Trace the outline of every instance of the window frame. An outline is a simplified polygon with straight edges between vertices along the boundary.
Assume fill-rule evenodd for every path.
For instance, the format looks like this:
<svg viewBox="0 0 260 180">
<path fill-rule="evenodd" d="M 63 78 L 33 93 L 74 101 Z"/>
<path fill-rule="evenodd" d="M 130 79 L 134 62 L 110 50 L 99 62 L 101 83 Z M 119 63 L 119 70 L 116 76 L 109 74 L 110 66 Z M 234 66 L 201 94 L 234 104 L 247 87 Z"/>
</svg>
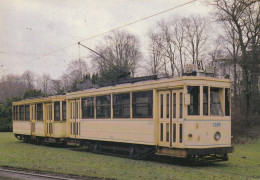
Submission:
<svg viewBox="0 0 260 180">
<path fill-rule="evenodd" d="M 54 101 L 53 105 L 54 107 L 54 113 L 53 111 L 54 115 L 54 121 L 61 121 L 61 112 L 60 101 Z M 57 118 L 56 114 L 57 112 L 56 111 L 58 111 L 59 116 Z M 58 110 L 56 110 L 56 106 L 58 103 L 58 108 L 59 106 Z"/>
<path fill-rule="evenodd" d="M 39 121 L 43 121 L 44 117 L 43 119 L 43 103 L 36 103 L 36 120 Z M 38 108 L 38 105 L 41 105 L 41 112 Z M 40 112 L 41 114 L 41 118 L 37 118 L 39 117 L 38 113 Z"/>
<path fill-rule="evenodd" d="M 210 92 L 209 97 L 209 102 L 210 106 L 209 104 L 210 109 L 209 107 L 210 116 L 215 116 L 219 117 L 221 116 L 225 116 L 225 105 L 223 100 L 225 100 L 225 87 L 220 87 L 210 86 L 209 89 Z M 219 90 L 223 92 L 218 92 L 219 94 L 217 95 L 219 95 L 220 109 L 222 114 L 217 115 L 215 114 L 213 115 L 211 110 L 212 108 L 212 93 L 211 89 L 218 89 L 218 91 L 220 91 Z M 214 104 L 216 104 L 215 102 Z"/>
<path fill-rule="evenodd" d="M 164 94 L 162 94 L 164 93 L 160 94 L 160 118 L 163 119 L 164 117 Z"/>
<path fill-rule="evenodd" d="M 184 110 L 183 103 L 184 105 L 183 101 L 184 97 L 183 99 L 183 92 L 179 92 L 179 117 L 180 119 L 183 118 L 183 108 Z"/>
<path fill-rule="evenodd" d="M 178 118 L 177 117 L 177 94 L 175 91 L 172 96 L 172 102 L 173 100 L 172 105 L 172 109 L 173 107 L 172 114 L 173 114 L 172 117 L 174 119 Z"/>
<path fill-rule="evenodd" d="M 30 104 L 29 106 L 28 104 L 24 106 L 25 120 L 26 121 L 30 121 Z M 28 111 L 25 110 L 27 110 L 26 107 L 28 107 Z M 28 117 L 26 116 L 29 115 Z M 27 113 L 28 113 L 28 114 L 27 115 Z"/>
<path fill-rule="evenodd" d="M 67 102 L 65 101 L 61 101 L 62 107 L 61 105 L 62 111 L 62 115 L 61 113 L 62 116 L 61 121 L 66 121 L 67 117 Z M 64 106 L 64 104 L 65 104 L 65 105 Z M 64 107 L 65 107 L 65 108 L 64 109 Z"/>
<path fill-rule="evenodd" d="M 188 86 L 187 87 L 187 93 L 190 94 L 190 103 L 187 107 L 187 116 L 201 116 L 202 114 L 200 112 L 201 107 L 200 107 L 202 103 L 200 102 L 201 96 L 201 89 L 200 87 L 202 86 L 198 85 L 190 85 Z M 189 92 L 189 87 L 194 87 L 198 88 L 199 91 L 198 92 L 196 95 L 198 95 L 197 101 L 198 99 L 197 103 L 192 102 L 194 103 L 191 102 L 195 100 L 191 99 L 192 97 L 191 92 Z M 190 107 L 193 106 L 194 106 L 197 105 L 197 114 L 190 114 Z M 195 95 L 193 98 L 196 97 Z M 194 107 L 193 108 L 194 110 Z"/>
<path fill-rule="evenodd" d="M 89 97 L 85 97 L 81 98 L 81 118 L 84 119 L 94 119 L 95 117 L 95 97 L 93 96 Z M 85 100 L 87 100 L 86 113 L 86 116 L 82 116 L 84 115 L 83 106 L 84 108 L 83 104 L 84 105 L 83 101 Z M 88 116 L 88 108 L 93 108 L 92 109 L 93 115 L 93 118 L 92 116 Z M 89 107 L 88 102 L 89 100 L 86 99 L 90 99 L 91 98 L 92 100 L 92 105 Z"/>
<path fill-rule="evenodd" d="M 125 92 L 127 93 L 123 93 L 113 94 L 113 118 L 130 118 L 131 114 L 131 96 L 130 92 Z M 115 115 L 115 110 L 116 108 L 114 107 L 118 106 L 119 107 L 119 111 L 124 112 L 125 109 L 130 109 L 127 111 L 130 113 L 125 116 L 121 115 L 122 116 L 118 115 Z M 125 97 L 123 96 L 128 95 L 128 98 L 125 99 L 121 98 L 123 99 L 122 102 L 118 103 L 115 103 L 115 98 L 116 96 L 120 96 Z M 130 101 L 128 102 L 124 102 L 125 100 Z"/>
<path fill-rule="evenodd" d="M 231 116 L 231 88 L 225 88 L 225 93 L 224 91 L 225 95 L 224 99 L 225 97 L 225 116 L 226 116 L 230 117 L 228 116 Z M 228 113 L 228 115 L 227 114 L 227 109 L 228 109 Z M 227 108 L 227 105 L 228 104 L 228 107 L 229 108 Z M 227 104 L 227 99 L 228 101 L 228 102 Z"/>
<path fill-rule="evenodd" d="M 111 119 L 111 94 L 107 95 L 96 96 L 95 101 L 96 115 L 96 119 Z M 98 114 L 98 109 L 100 108 L 104 108 L 104 107 L 106 108 L 107 106 L 108 110 L 108 116 L 106 117 L 102 116 L 98 116 L 101 114 Z M 98 104 L 99 97 L 100 98 L 102 97 L 107 97 L 109 99 L 110 103 L 108 104 L 100 104 L 102 105 Z"/>
<path fill-rule="evenodd" d="M 147 90 L 145 91 L 140 91 L 132 92 L 132 117 L 135 118 L 153 118 L 153 110 L 154 106 L 153 108 L 154 104 L 153 106 L 154 101 L 153 98 L 154 93 L 153 90 Z M 146 102 L 138 103 L 134 101 L 135 99 L 135 95 L 143 93 L 147 93 L 148 92 L 150 93 L 147 96 L 149 101 L 149 96 L 151 96 L 151 102 Z M 139 116 L 135 114 L 134 115 L 135 111 L 137 105 L 147 105 L 148 111 L 148 115 L 146 116 Z M 151 113 L 149 116 L 149 106 L 152 106 L 150 107 L 151 111 Z"/>
<path fill-rule="evenodd" d="M 14 120 L 19 120 L 19 106 L 17 105 L 15 106 L 14 107 L 15 111 L 14 109 L 15 112 L 14 113 Z"/>
<path fill-rule="evenodd" d="M 203 90 L 202 105 L 203 116 L 209 116 L 210 114 L 210 86 L 203 86 L 202 88 Z M 204 111 L 204 108 L 205 106 L 207 111 Z M 205 95 L 205 100 L 204 97 L 204 93 Z"/>
<path fill-rule="evenodd" d="M 21 121 L 25 121 L 25 106 L 23 105 L 19 105 L 19 120 Z M 23 118 L 21 118 L 22 114 L 23 112 Z M 20 110 L 23 109 L 23 111 Z"/>
</svg>

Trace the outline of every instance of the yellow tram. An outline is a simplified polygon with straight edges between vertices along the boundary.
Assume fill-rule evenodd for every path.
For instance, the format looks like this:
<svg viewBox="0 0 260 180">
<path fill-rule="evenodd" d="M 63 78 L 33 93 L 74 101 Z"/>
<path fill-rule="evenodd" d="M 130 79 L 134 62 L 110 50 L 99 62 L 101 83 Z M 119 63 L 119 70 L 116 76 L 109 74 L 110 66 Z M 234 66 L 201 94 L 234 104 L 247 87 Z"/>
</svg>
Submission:
<svg viewBox="0 0 260 180">
<path fill-rule="evenodd" d="M 27 142 L 34 140 L 39 144 L 46 140 L 52 140 L 56 139 L 57 141 L 66 139 L 66 96 L 51 96 L 53 97 L 48 97 L 32 99 L 29 99 L 13 103 L 13 132 L 18 139 L 23 139 Z"/>
<path fill-rule="evenodd" d="M 151 154 L 185 158 L 210 158 L 213 160 L 228 160 L 227 154 L 233 151 L 231 144 L 231 80 L 225 79 L 202 76 L 183 76 L 175 78 L 157 78 L 139 81 L 131 81 L 120 84 L 115 84 L 109 86 L 68 93 L 63 96 L 55 96 L 44 98 L 26 100 L 13 103 L 13 131 L 16 137 L 27 140 L 34 139 L 38 142 L 44 141 L 67 142 L 73 141 L 89 147 L 95 152 L 114 152 L 115 150 L 127 152 L 131 158 L 141 158 Z M 38 109 L 39 104 L 43 104 L 41 110 Z"/>
</svg>

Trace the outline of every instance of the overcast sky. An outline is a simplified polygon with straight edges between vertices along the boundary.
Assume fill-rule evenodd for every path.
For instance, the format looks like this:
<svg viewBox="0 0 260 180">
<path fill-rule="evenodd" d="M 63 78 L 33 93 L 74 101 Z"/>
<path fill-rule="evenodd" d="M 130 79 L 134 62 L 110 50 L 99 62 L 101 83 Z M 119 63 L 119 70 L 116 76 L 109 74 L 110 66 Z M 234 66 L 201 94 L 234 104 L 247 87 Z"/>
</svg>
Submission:
<svg viewBox="0 0 260 180">
<path fill-rule="evenodd" d="M 173 7 L 189 2 L 191 0 L 61 0 L 0 0 L 0 77 L 9 73 L 20 74 L 27 70 L 31 70 L 38 75 L 42 75 L 43 73 L 50 74 L 52 78 L 59 78 L 64 72 L 69 62 L 80 57 L 77 42 L 107 31 L 114 28 L 121 26 Z M 149 30 L 153 28 L 160 19 L 165 18 L 165 19 L 176 16 L 188 16 L 192 14 L 206 15 L 212 11 L 212 7 L 206 5 L 203 0 L 197 1 L 140 22 L 131 25 L 121 29 L 137 35 L 140 39 L 144 51 L 147 45 L 147 34 Z M 102 42 L 104 35 L 82 42 L 82 43 L 93 49 Z M 80 47 L 81 57 L 89 63 L 89 68 L 91 71 L 90 59 L 87 58 L 90 52 L 86 49 Z M 69 46 L 63 49 L 61 48 Z"/>
</svg>

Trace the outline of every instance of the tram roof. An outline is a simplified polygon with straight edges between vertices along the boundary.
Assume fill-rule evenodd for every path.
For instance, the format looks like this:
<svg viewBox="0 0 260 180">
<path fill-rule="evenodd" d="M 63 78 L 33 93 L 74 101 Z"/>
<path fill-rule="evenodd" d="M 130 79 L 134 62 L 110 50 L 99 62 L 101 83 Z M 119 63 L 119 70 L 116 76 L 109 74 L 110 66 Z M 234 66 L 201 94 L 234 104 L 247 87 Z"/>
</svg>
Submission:
<svg viewBox="0 0 260 180">
<path fill-rule="evenodd" d="M 79 96 L 85 96 L 83 95 L 87 93 L 90 95 L 113 93 L 113 92 L 117 93 L 128 91 L 135 91 L 153 89 L 177 89 L 182 88 L 184 84 L 188 84 L 193 85 L 191 84 L 206 85 L 220 87 L 230 87 L 231 83 L 230 79 L 212 77 L 204 76 L 183 76 L 179 77 L 161 78 L 160 78 L 153 80 L 148 80 L 132 83 L 116 84 L 114 85 L 96 88 L 92 88 L 74 92 L 66 93 L 68 99 L 70 99 Z M 173 84 L 168 84 L 171 83 Z"/>
<path fill-rule="evenodd" d="M 13 102 L 13 105 L 27 104 L 34 103 L 49 102 L 51 102 L 57 100 L 64 100 L 66 99 L 66 95 L 55 95 L 51 96 L 43 97 L 30 98 L 15 102 Z"/>
<path fill-rule="evenodd" d="M 108 86 L 87 89 L 79 91 L 71 92 L 66 93 L 66 95 L 57 95 L 45 97 L 40 97 L 27 99 L 15 102 L 13 102 L 13 105 L 29 104 L 32 103 L 51 102 L 57 100 L 72 99 L 81 96 L 85 96 L 87 93 L 87 96 L 95 95 L 99 95 L 111 93 L 117 93 L 129 91 L 135 91 L 156 89 L 160 90 L 174 89 L 178 89 L 183 88 L 183 84 L 192 85 L 205 85 L 223 87 L 230 87 L 232 81 L 229 79 L 220 78 L 204 76 L 182 76 L 178 77 L 161 78 L 150 80 L 145 80 L 132 83 L 128 83 L 116 84 Z"/>
</svg>

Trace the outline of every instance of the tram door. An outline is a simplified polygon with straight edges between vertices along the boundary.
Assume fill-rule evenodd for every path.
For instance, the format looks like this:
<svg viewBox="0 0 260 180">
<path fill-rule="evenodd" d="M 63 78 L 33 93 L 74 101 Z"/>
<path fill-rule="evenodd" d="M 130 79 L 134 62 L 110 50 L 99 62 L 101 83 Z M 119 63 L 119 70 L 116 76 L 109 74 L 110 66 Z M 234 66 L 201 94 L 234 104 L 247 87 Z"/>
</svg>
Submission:
<svg viewBox="0 0 260 180">
<path fill-rule="evenodd" d="M 170 103 L 171 95 L 171 91 L 160 91 L 159 94 L 159 145 L 161 146 L 165 146 L 170 147 L 171 137 L 170 138 L 171 134 L 170 130 L 171 128 L 171 116 L 170 118 L 171 112 L 171 101 Z"/>
<path fill-rule="evenodd" d="M 182 145 L 182 136 L 183 122 L 182 124 L 183 118 L 183 90 L 170 90 L 168 91 L 160 91 L 159 94 L 159 144 L 160 146 L 171 147 L 178 147 Z"/>
<path fill-rule="evenodd" d="M 31 135 L 35 135 L 35 128 L 36 114 L 36 108 L 35 104 L 31 104 L 33 105 L 30 105 L 30 113 L 31 111 L 30 115 L 31 127 Z"/>
<path fill-rule="evenodd" d="M 48 136 L 52 136 L 53 134 L 53 107 L 52 103 L 49 103 L 45 105 L 46 111 L 46 135 Z"/>
<path fill-rule="evenodd" d="M 183 89 L 179 90 L 172 90 L 172 147 L 181 147 L 183 144 L 183 106 L 184 102 L 183 93 Z"/>
<path fill-rule="evenodd" d="M 70 103 L 70 137 L 73 138 L 79 138 L 80 136 L 80 100 L 71 100 Z"/>
</svg>

